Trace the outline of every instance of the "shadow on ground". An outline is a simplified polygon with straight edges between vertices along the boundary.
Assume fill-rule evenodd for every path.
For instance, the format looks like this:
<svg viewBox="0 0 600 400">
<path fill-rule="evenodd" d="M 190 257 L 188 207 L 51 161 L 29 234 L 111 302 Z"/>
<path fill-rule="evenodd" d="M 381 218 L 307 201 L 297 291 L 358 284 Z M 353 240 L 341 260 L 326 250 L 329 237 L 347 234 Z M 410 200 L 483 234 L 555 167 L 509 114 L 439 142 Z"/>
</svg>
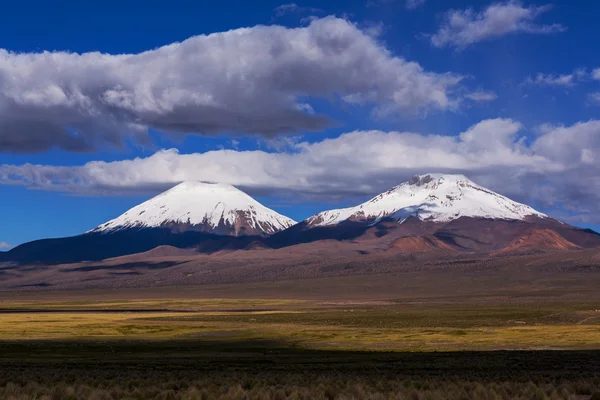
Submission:
<svg viewBox="0 0 600 400">
<path fill-rule="evenodd" d="M 96 341 L 26 341 L 0 342 L 0 398 L 33 398 L 110 399 L 133 398 L 179 399 L 476 399 L 596 399 L 600 394 L 595 392 L 600 386 L 600 351 L 523 351 L 416 353 L 324 351 L 294 348 L 279 342 L 267 341 L 204 340 L 200 341 L 126 341 L 118 340 Z"/>
</svg>

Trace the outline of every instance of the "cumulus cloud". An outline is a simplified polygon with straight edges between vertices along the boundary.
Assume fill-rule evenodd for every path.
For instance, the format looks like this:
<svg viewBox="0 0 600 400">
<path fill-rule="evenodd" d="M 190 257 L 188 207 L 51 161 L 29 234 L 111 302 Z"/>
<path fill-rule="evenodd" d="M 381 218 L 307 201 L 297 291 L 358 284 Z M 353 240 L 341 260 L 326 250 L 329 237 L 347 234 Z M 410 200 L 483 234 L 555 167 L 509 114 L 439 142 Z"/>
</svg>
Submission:
<svg viewBox="0 0 600 400">
<path fill-rule="evenodd" d="M 475 43 L 515 33 L 542 34 L 547 34 L 565 31 L 565 27 L 559 24 L 543 25 L 535 22 L 540 15 L 547 12 L 552 8 L 548 5 L 524 7 L 519 1 L 513 0 L 511 1 L 494 3 L 483 10 L 478 12 L 471 8 L 463 10 L 451 10 L 446 14 L 438 31 L 430 36 L 431 42 L 435 47 L 449 47 L 463 48 Z"/>
<path fill-rule="evenodd" d="M 497 99 L 498 97 L 496 93 L 492 91 L 477 91 L 466 94 L 465 97 L 473 101 L 478 102 L 489 102 Z"/>
<path fill-rule="evenodd" d="M 386 29 L 386 26 L 381 22 L 365 21 L 367 22 L 362 23 L 361 25 L 361 29 L 367 34 L 375 38 L 379 37 L 383 34 Z"/>
<path fill-rule="evenodd" d="M 0 183 L 22 185 L 37 189 L 89 195 L 140 193 L 156 193 L 184 180 L 195 180 L 230 183 L 254 195 L 288 196 L 333 199 L 343 196 L 363 196 L 376 194 L 405 180 L 416 173 L 437 172 L 464 173 L 479 183 L 521 201 L 546 207 L 568 207 L 579 212 L 579 217 L 600 223 L 600 216 L 588 210 L 596 210 L 600 197 L 600 121 L 593 120 L 569 126 L 543 125 L 534 141 L 526 141 L 522 124 L 510 119 L 485 120 L 454 136 L 433 135 L 405 132 L 357 131 L 319 142 L 287 141 L 287 151 L 268 152 L 257 150 L 252 151 L 220 150 L 182 155 L 176 150 L 162 150 L 149 157 L 113 162 L 91 162 L 81 166 L 17 165 L 0 165 Z"/>
<path fill-rule="evenodd" d="M 97 53 L 80 54 L 63 52 L 15 53 L 0 49 L 0 152 L 35 152 L 57 147 L 73 151 L 90 151 L 101 146 L 121 146 L 126 141 L 148 143 L 148 128 L 170 133 L 215 135 L 223 132 L 254 134 L 268 137 L 301 131 L 317 131 L 330 123 L 328 117 L 313 111 L 309 100 L 316 98 L 360 99 L 362 106 L 373 108 L 376 115 L 416 113 L 450 108 L 460 76 L 427 72 L 417 63 L 394 56 L 373 37 L 344 19 L 329 17 L 312 21 L 309 26 L 291 29 L 280 26 L 261 26 L 193 37 L 185 41 L 137 54 L 112 55 Z"/>
<path fill-rule="evenodd" d="M 406 0 L 406 8 L 409 9 L 415 9 L 424 5 L 426 1 L 427 0 Z"/>
<path fill-rule="evenodd" d="M 11 249 L 13 246 L 6 242 L 0 242 L 0 250 L 2 250 Z"/>
<path fill-rule="evenodd" d="M 592 75 L 593 79 L 598 80 L 600 80 L 600 68 L 598 68 L 593 70 Z"/>
</svg>

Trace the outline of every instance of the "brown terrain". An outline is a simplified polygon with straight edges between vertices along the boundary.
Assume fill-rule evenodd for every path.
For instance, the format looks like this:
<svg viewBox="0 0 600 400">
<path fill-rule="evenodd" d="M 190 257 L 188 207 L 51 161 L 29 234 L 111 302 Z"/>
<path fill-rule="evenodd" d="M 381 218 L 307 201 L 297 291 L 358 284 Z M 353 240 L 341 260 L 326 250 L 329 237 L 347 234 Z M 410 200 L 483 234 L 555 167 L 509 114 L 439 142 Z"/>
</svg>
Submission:
<svg viewBox="0 0 600 400">
<path fill-rule="evenodd" d="M 456 250 L 449 245 L 445 243 L 433 236 L 409 236 L 396 239 L 390 244 L 389 251 L 395 251 L 406 254 L 432 252 L 455 252 Z"/>
<path fill-rule="evenodd" d="M 582 248 L 570 242 L 553 230 L 547 229 L 534 229 L 508 246 L 495 253 L 496 254 L 507 254 L 521 252 L 542 252 L 552 250 L 564 251 L 577 250 Z"/>
<path fill-rule="evenodd" d="M 501 221 L 477 221 L 482 230 L 471 229 L 474 221 L 466 220 L 462 225 L 453 221 L 440 228 L 426 225 L 418 226 L 419 235 L 406 236 L 407 226 L 386 223 L 370 228 L 351 240 L 321 240 L 278 248 L 269 248 L 264 242 L 254 241 L 242 249 L 224 249 L 208 254 L 199 253 L 192 248 L 183 249 L 170 246 L 159 246 L 149 251 L 103 260 L 50 265 L 5 263 L 0 268 L 0 289 L 7 295 L 52 293 L 83 290 L 86 295 L 96 290 L 109 291 L 132 291 L 160 296 L 171 292 L 179 296 L 212 297 L 236 297 L 317 298 L 338 300 L 443 297 L 501 298 L 515 296 L 540 299 L 549 298 L 588 298 L 595 296 L 600 282 L 600 247 L 584 247 L 598 238 L 596 234 L 570 227 L 541 227 L 537 224 Z M 560 229 L 565 229 L 566 235 L 560 235 Z"/>
<path fill-rule="evenodd" d="M 171 291 L 178 296 L 186 294 L 203 297 L 254 297 L 348 299 L 422 298 L 436 296 L 495 298 L 518 296 L 541 298 L 585 297 L 595 295 L 600 284 L 600 234 L 548 219 L 518 221 L 460 218 L 447 223 L 433 223 L 410 218 L 403 223 L 383 221 L 373 226 L 357 227 L 353 225 L 318 230 L 295 227 L 266 239 L 258 237 L 235 238 L 211 237 L 185 246 L 159 245 L 147 251 L 96 260 L 69 262 L 17 262 L 8 260 L 0 264 L 0 291 L 13 296 L 16 292 L 35 294 L 83 290 L 87 293 L 94 290 L 122 290 L 163 293 Z M 140 237 L 126 232 L 121 236 L 83 236 L 43 243 L 39 255 L 49 248 L 57 255 L 68 254 L 74 242 L 80 250 L 86 246 L 101 254 L 106 250 L 97 246 L 121 246 L 127 251 L 127 239 Z M 25 246 L 18 254 L 30 254 Z"/>
</svg>

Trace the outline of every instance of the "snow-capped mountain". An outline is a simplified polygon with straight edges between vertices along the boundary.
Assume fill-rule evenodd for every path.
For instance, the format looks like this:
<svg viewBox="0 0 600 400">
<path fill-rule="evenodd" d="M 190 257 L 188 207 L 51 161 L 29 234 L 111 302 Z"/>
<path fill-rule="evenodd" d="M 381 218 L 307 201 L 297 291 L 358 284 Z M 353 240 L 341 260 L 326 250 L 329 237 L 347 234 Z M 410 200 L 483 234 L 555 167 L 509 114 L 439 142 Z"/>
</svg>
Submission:
<svg viewBox="0 0 600 400">
<path fill-rule="evenodd" d="M 179 231 L 188 229 L 192 230 L 232 236 L 251 235 L 269 235 L 295 225 L 294 221 L 264 206 L 242 191 L 230 185 L 205 183 L 194 181 L 186 181 L 129 210 L 120 216 L 97 227 L 91 232 L 112 232 L 130 228 L 149 228 L 164 227 Z"/>
<path fill-rule="evenodd" d="M 33 263 L 61 264 L 85 261 L 96 261 L 127 255 L 145 253 L 161 246 L 190 250 L 190 254 L 228 254 L 243 250 L 258 251 L 263 248 L 267 254 L 266 263 L 275 254 L 286 254 L 285 247 L 300 245 L 294 249 L 296 255 L 306 252 L 311 257 L 330 249 L 326 256 L 338 256 L 334 241 L 360 246 L 358 254 L 374 254 L 381 251 L 403 254 L 427 252 L 431 254 L 449 254 L 457 252 L 498 255 L 536 251 L 565 251 L 600 247 L 600 233 L 564 224 L 530 208 L 477 185 L 462 175 L 427 174 L 418 176 L 356 207 L 323 212 L 299 224 L 265 207 L 240 190 L 228 185 L 185 182 L 131 209 L 119 217 L 85 234 L 69 237 L 38 240 L 22 244 L 2 255 L 0 261 L 22 264 Z M 374 224 L 386 216 L 402 223 L 387 222 Z M 309 229 L 317 226 L 330 226 L 326 229 Z M 358 224 L 344 224 L 343 221 L 358 221 Z M 154 254 L 163 254 L 164 248 L 159 248 Z"/>
<path fill-rule="evenodd" d="M 325 211 L 307 219 L 304 223 L 309 227 L 336 225 L 345 221 L 372 223 L 383 218 L 391 218 L 401 222 L 407 218 L 413 216 L 425 221 L 440 222 L 446 222 L 463 217 L 473 217 L 509 220 L 522 220 L 529 216 L 548 218 L 545 214 L 541 213 L 526 205 L 515 202 L 508 198 L 476 184 L 463 175 L 441 174 L 430 173 L 425 175 L 418 175 L 407 181 L 355 207 Z"/>
</svg>

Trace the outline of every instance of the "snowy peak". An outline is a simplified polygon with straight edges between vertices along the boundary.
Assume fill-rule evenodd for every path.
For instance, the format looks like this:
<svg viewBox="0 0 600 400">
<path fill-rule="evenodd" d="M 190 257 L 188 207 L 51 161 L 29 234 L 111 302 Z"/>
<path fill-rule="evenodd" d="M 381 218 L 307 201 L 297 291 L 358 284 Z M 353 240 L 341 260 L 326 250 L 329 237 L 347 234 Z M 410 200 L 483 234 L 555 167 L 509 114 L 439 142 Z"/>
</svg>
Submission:
<svg viewBox="0 0 600 400">
<path fill-rule="evenodd" d="M 294 225 L 294 221 L 264 206 L 245 193 L 231 185 L 223 184 L 204 183 L 196 181 L 186 181 L 129 210 L 120 216 L 97 227 L 93 232 L 108 232 L 131 228 L 149 228 L 164 227 L 179 231 L 186 230 L 193 230 L 231 236 L 252 235 L 269 235 Z"/>
<path fill-rule="evenodd" d="M 392 218 L 400 222 L 411 216 L 415 216 L 422 220 L 437 222 L 446 222 L 462 217 L 473 217 L 512 220 L 521 220 L 529 216 L 535 216 L 543 218 L 548 217 L 526 205 L 515 202 L 506 197 L 478 185 L 463 175 L 456 175 L 431 173 L 423 175 L 418 175 L 403 183 L 355 207 L 326 211 L 318 214 L 305 221 L 308 226 L 324 226 L 335 225 L 345 221 L 372 223 L 383 218 Z"/>
</svg>

